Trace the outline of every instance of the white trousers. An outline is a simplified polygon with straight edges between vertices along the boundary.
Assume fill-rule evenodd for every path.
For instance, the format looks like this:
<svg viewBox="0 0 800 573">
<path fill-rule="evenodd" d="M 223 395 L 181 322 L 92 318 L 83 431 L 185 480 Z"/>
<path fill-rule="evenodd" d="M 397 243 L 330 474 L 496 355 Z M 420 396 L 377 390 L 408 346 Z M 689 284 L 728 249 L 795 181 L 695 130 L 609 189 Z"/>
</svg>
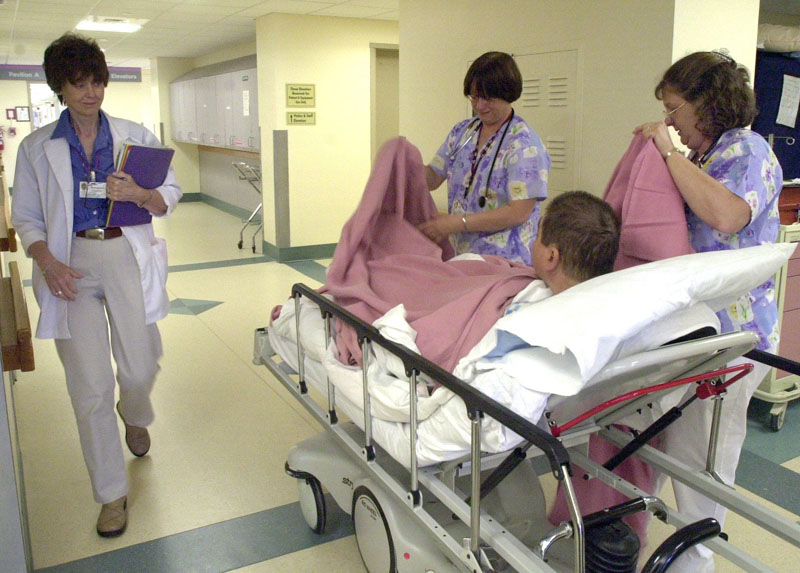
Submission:
<svg viewBox="0 0 800 573">
<path fill-rule="evenodd" d="M 732 486 L 746 433 L 748 404 L 755 391 L 770 369 L 767 365 L 756 363 L 741 356 L 727 365 L 732 366 L 748 362 L 755 364 L 752 372 L 728 387 L 723 403 L 715 465 L 715 469 L 725 483 Z M 683 410 L 682 416 L 665 431 L 662 450 L 696 470 L 703 470 L 706 465 L 714 401 L 707 399 L 693 403 Z M 728 509 L 673 479 L 673 484 L 678 510 L 693 522 L 708 517 L 715 517 L 723 527 Z M 670 568 L 670 573 L 677 572 L 697 573 L 714 571 L 713 552 L 702 545 L 696 545 L 684 553 Z M 691 384 L 681 402 L 694 393 L 695 385 Z M 662 473 L 657 486 L 663 485 L 665 479 Z"/>
<path fill-rule="evenodd" d="M 90 477 L 95 501 L 106 504 L 127 494 L 129 489 L 115 405 L 115 375 L 111 360 L 112 354 L 117 367 L 116 380 L 120 388 L 120 408 L 128 423 L 143 428 L 152 423 L 154 416 L 150 395 L 159 368 L 158 361 L 162 354 L 160 334 L 155 324 L 146 325 L 139 269 L 128 241 L 123 237 L 106 240 L 95 240 L 75 237 L 72 242 L 71 267 L 85 276 L 76 280 L 78 291 L 76 300 L 68 304 L 68 323 L 71 339 L 56 339 L 56 348 L 65 370 L 67 386 L 77 422 L 83 454 Z"/>
</svg>

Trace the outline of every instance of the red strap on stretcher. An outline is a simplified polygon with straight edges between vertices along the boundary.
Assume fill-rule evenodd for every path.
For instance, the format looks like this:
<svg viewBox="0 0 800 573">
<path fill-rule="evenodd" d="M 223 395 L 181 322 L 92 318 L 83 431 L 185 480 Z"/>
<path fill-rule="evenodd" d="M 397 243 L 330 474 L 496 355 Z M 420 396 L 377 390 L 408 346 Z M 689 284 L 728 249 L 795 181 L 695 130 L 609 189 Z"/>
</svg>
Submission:
<svg viewBox="0 0 800 573">
<path fill-rule="evenodd" d="M 562 433 L 579 424 L 598 413 L 623 402 L 653 393 L 691 383 L 699 383 L 695 393 L 698 398 L 704 400 L 710 397 L 723 394 L 729 386 L 750 373 L 754 367 L 750 362 L 713 371 L 702 374 L 684 378 L 629 392 L 606 401 L 561 425 L 551 422 L 549 425 L 551 433 L 554 437 L 559 437 Z M 734 373 L 738 373 L 723 383 L 715 383 L 712 379 L 725 375 Z"/>
</svg>

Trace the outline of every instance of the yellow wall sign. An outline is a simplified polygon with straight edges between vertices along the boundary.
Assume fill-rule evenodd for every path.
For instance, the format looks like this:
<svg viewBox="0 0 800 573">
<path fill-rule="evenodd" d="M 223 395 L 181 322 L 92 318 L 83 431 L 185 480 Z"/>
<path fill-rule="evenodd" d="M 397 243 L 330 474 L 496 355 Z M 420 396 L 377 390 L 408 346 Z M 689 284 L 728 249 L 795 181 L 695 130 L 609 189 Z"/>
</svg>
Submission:
<svg viewBox="0 0 800 573">
<path fill-rule="evenodd" d="M 287 125 L 315 125 L 316 113 L 307 111 L 305 112 L 287 112 Z"/>
<path fill-rule="evenodd" d="M 315 84 L 286 84 L 286 107 L 315 107 Z"/>
</svg>

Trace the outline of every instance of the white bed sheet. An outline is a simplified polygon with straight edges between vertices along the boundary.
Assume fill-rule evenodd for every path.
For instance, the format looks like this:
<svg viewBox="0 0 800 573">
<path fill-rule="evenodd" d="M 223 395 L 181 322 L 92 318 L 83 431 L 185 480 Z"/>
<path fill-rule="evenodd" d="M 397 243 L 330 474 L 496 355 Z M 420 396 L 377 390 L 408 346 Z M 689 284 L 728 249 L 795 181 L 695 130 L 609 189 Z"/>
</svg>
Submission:
<svg viewBox="0 0 800 573">
<path fill-rule="evenodd" d="M 510 367 L 492 367 L 476 373 L 469 383 L 485 394 L 533 423 L 539 423 L 552 393 L 537 390 L 537 381 L 542 381 L 544 388 L 556 380 L 569 389 L 580 383 L 580 374 L 576 369 L 560 371 L 549 355 L 545 361 L 531 361 L 520 370 L 525 361 L 509 361 Z M 417 459 L 421 467 L 461 457 L 470 451 L 471 425 L 464 402 L 445 387 L 439 388 L 429 395 L 423 382 L 418 382 Z M 301 299 L 301 334 L 313 350 L 306 353 L 304 362 L 306 383 L 320 393 L 327 396 L 327 380 L 336 388 L 336 407 L 360 427 L 364 428 L 362 371 L 360 367 L 344 365 L 335 357 L 335 344 L 324 350 L 324 324 L 317 306 L 306 299 Z M 368 372 L 371 400 L 373 439 L 396 460 L 408 467 L 410 463 L 409 382 L 391 375 L 379 357 L 373 355 Z M 719 323 L 714 313 L 702 303 L 662 321 L 653 327 L 650 334 L 642 333 L 637 343 L 620 352 L 620 356 L 626 356 L 641 349 L 642 345 L 653 348 L 703 326 L 719 329 Z M 287 319 L 269 330 L 270 346 L 293 369 L 297 370 L 297 351 L 294 340 L 294 304 L 290 302 L 286 309 Z M 520 437 L 490 417 L 485 417 L 482 424 L 482 451 L 492 453 L 507 451 L 522 442 Z"/>
<path fill-rule="evenodd" d="M 533 284 L 516 299 L 521 309 L 502 318 L 457 366 L 454 373 L 467 383 L 534 423 L 539 421 L 551 394 L 573 395 L 592 383 L 602 368 L 612 360 L 658 346 L 703 326 L 720 327 L 713 310 L 718 310 L 767 280 L 788 260 L 796 246 L 783 243 L 722 252 L 694 254 L 643 265 L 590 280 L 543 301 L 541 286 Z M 423 466 L 460 457 L 470 450 L 471 429 L 464 402 L 444 387 L 429 395 L 423 381 L 418 384 L 417 462 Z M 328 351 L 325 346 L 323 322 L 316 304 L 301 298 L 301 340 L 306 351 L 307 382 L 325 394 L 327 376 L 337 389 L 336 406 L 363 429 L 361 368 L 343 365 L 334 357 L 335 344 Z M 409 383 L 390 373 L 399 367 L 380 351 L 370 361 L 369 381 L 374 440 L 402 464 L 410 465 L 410 430 L 408 422 Z M 272 347 L 290 366 L 296 368 L 294 303 L 288 302 L 269 330 Z M 482 450 L 488 452 L 506 451 L 518 444 L 521 438 L 488 417 L 482 423 Z M 404 310 L 400 306 L 375 322 L 385 336 L 415 349 L 413 329 L 403 327 Z"/>
</svg>

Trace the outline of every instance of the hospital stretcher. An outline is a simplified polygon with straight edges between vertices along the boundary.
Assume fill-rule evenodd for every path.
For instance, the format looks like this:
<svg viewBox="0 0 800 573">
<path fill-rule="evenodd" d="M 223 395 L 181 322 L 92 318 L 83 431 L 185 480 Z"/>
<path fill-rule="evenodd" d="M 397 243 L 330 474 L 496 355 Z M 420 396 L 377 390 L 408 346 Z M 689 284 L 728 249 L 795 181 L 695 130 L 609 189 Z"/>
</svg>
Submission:
<svg viewBox="0 0 800 573">
<path fill-rule="evenodd" d="M 610 472 L 612 463 L 602 467 L 584 455 L 588 438 L 594 431 L 621 447 L 631 442 L 631 436 L 611 426 L 646 408 L 659 396 L 682 384 L 697 384 L 697 398 L 715 400 L 715 416 L 723 415 L 724 388 L 749 370 L 749 364 L 731 370 L 724 365 L 755 347 L 758 338 L 750 332 L 707 335 L 619 358 L 606 365 L 578 397 L 551 396 L 542 420 L 527 420 L 413 352 L 384 338 L 376 329 L 302 284 L 293 286 L 296 340 L 302 340 L 300 300 L 311 299 L 323 324 L 317 335 L 330 342 L 334 319 L 355 329 L 364 357 L 362 403 L 357 404 L 339 395 L 320 365 L 306 356 L 303 345 L 276 335 L 268 326 L 255 332 L 254 362 L 265 365 L 325 429 L 322 433 L 293 447 L 285 471 L 298 480 L 301 511 L 309 527 L 319 534 L 325 527 L 324 485 L 336 503 L 352 517 L 359 549 L 368 571 L 583 571 L 601 558 L 587 549 L 587 533 L 633 511 L 648 511 L 677 529 L 653 554 L 643 570 L 663 572 L 686 547 L 701 542 L 745 570 L 763 571 L 769 568 L 724 539 L 714 519 L 691 524 L 676 511 Z M 472 434 L 469 447 L 439 464 L 419 465 L 415 430 L 408 433 L 408 463 L 398 463 L 376 439 L 366 371 L 372 345 L 384 348 L 402 360 L 412 397 L 420 381 L 434 381 L 462 398 Z M 793 545 L 800 548 L 800 525 L 754 502 L 713 479 L 715 438 L 712 434 L 706 473 L 697 473 L 650 446 L 638 445 L 634 455 L 675 479 L 680 480 Z M 590 516 L 581 516 L 572 485 L 572 463 L 631 498 L 631 502 Z M 545 460 L 553 476 L 563 484 L 572 520 L 554 528 L 545 519 L 544 499 L 531 460 Z M 520 436 L 519 446 L 506 453 L 482 453 L 482 422 L 490 417 Z M 416 399 L 409 399 L 409 426 L 417 427 Z"/>
</svg>

